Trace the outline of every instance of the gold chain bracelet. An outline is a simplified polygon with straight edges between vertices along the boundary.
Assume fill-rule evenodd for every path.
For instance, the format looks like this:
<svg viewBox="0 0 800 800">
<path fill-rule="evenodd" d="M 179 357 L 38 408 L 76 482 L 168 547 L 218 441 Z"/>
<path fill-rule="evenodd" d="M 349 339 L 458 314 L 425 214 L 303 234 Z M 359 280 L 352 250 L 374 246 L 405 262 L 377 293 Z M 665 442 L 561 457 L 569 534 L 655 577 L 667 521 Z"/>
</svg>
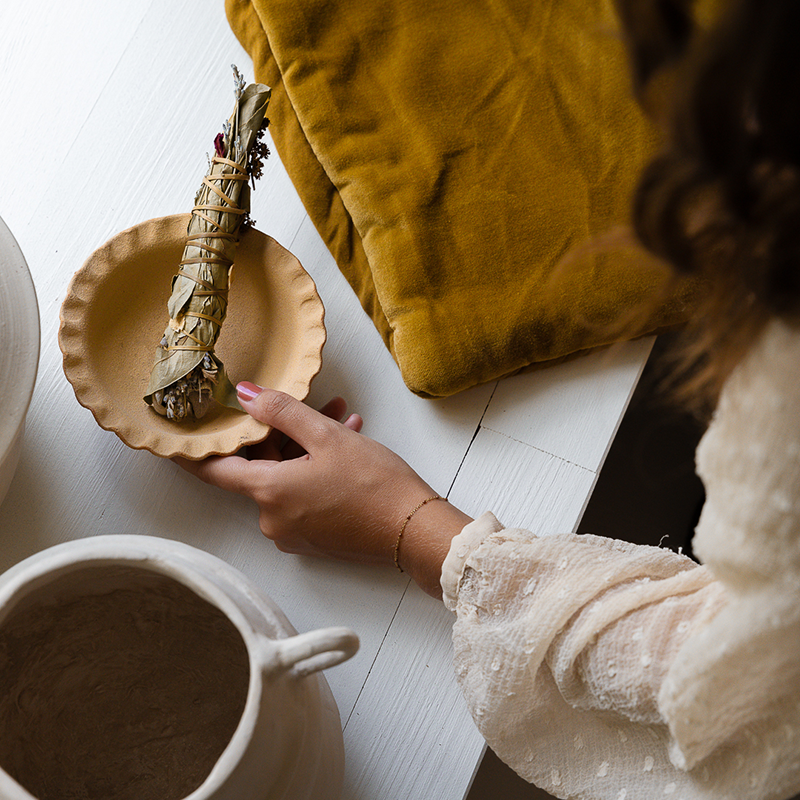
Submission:
<svg viewBox="0 0 800 800">
<path fill-rule="evenodd" d="M 396 541 L 394 549 L 394 562 L 399 571 L 403 573 L 404 571 L 400 565 L 399 560 L 399 551 L 401 540 L 405 532 L 407 526 L 412 517 L 424 506 L 428 503 L 437 500 L 442 500 L 447 502 L 446 498 L 441 497 L 437 493 L 421 502 L 408 514 L 403 523 Z"/>
</svg>

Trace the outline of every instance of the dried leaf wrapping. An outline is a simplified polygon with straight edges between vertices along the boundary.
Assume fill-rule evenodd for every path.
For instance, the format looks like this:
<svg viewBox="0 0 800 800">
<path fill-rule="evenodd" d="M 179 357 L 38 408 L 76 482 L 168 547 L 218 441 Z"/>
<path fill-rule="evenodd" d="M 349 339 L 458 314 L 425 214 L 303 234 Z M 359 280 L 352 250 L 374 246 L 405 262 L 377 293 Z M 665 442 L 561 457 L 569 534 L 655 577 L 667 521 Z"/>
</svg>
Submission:
<svg viewBox="0 0 800 800">
<path fill-rule="evenodd" d="M 249 210 L 249 179 L 260 174 L 260 159 L 266 151 L 259 141 L 271 90 L 262 84 L 252 84 L 243 89 L 243 79 L 235 69 L 236 103 L 232 115 L 215 141 L 215 155 L 195 200 L 182 259 L 172 282 L 172 292 L 167 305 L 170 318 L 163 337 L 157 348 L 145 399 L 156 411 L 170 419 L 199 418 L 205 414 L 213 400 L 225 406 L 241 410 L 235 390 L 214 350 L 227 311 L 229 282 L 239 232 Z"/>
</svg>

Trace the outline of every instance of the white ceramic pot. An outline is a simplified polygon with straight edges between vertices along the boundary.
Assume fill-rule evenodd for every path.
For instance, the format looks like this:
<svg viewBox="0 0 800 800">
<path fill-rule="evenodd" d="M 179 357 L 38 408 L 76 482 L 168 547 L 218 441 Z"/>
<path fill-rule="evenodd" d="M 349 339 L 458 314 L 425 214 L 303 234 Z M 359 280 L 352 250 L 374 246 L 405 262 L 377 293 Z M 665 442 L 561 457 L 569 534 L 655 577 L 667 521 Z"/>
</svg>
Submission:
<svg viewBox="0 0 800 800">
<path fill-rule="evenodd" d="M 278 607 L 240 572 L 214 556 L 179 542 L 146 536 L 112 535 L 71 541 L 40 552 L 0 575 L 0 797 L 4 800 L 45 800 L 68 797 L 112 797 L 119 800 L 336 800 L 341 794 L 344 758 L 340 720 L 334 699 L 320 671 L 352 657 L 358 647 L 357 635 L 345 628 L 328 628 L 298 635 Z"/>
<path fill-rule="evenodd" d="M 25 420 L 35 384 L 39 355 L 40 329 L 38 308 L 34 286 L 24 258 L 16 241 L 0 218 L 0 401 L 2 408 L 0 415 L 0 503 L 5 496 L 17 467 L 22 445 Z"/>
</svg>

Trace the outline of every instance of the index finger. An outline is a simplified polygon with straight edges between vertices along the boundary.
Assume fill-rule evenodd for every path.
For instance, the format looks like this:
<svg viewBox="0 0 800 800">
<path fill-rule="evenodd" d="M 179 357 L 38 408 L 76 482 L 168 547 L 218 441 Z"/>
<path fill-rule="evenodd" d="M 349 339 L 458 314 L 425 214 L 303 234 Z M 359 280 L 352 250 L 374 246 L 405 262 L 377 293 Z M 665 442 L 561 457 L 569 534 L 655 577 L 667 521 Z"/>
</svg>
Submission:
<svg viewBox="0 0 800 800">
<path fill-rule="evenodd" d="M 254 418 L 280 431 L 303 448 L 306 452 L 310 452 L 318 440 L 336 428 L 338 423 L 306 405 L 288 394 L 274 390 L 257 386 L 248 382 L 243 382 L 237 385 L 237 395 L 244 409 Z"/>
</svg>

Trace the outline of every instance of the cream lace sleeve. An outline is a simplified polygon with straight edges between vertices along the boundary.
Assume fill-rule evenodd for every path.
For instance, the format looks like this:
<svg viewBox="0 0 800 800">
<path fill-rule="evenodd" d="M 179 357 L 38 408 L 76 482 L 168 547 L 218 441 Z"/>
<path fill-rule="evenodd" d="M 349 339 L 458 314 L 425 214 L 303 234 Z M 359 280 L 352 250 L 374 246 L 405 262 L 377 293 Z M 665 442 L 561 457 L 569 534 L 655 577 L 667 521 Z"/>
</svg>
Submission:
<svg viewBox="0 0 800 800">
<path fill-rule="evenodd" d="M 525 778 L 559 797 L 656 798 L 669 787 L 676 792 L 682 781 L 668 757 L 668 732 L 657 710 L 657 694 L 665 669 L 681 641 L 722 603 L 722 594 L 707 570 L 668 550 L 637 546 L 593 536 L 561 535 L 538 538 L 523 530 L 503 530 L 491 515 L 483 515 L 454 539 L 443 573 L 444 601 L 457 615 L 453 635 L 457 676 L 482 734 L 497 754 Z M 669 626 L 670 636 L 661 640 L 665 626 Z"/>
<path fill-rule="evenodd" d="M 671 797 L 687 800 L 781 800 L 800 790 L 800 593 L 800 508 L 800 461 L 777 469 L 758 455 L 758 448 L 774 434 L 790 459 L 800 453 L 800 384 L 786 384 L 787 358 L 800 366 L 800 338 L 774 331 L 735 379 L 701 448 L 701 468 L 709 495 L 697 539 L 707 567 L 669 551 L 574 534 L 538 537 L 521 530 L 506 530 L 488 513 L 472 523 L 454 540 L 441 575 L 445 602 L 456 615 L 453 636 L 456 673 L 476 722 L 491 747 L 521 775 L 557 797 L 605 800 Z M 760 381 L 783 394 L 780 403 L 769 402 Z M 782 545 L 764 544 L 777 535 Z"/>
</svg>

